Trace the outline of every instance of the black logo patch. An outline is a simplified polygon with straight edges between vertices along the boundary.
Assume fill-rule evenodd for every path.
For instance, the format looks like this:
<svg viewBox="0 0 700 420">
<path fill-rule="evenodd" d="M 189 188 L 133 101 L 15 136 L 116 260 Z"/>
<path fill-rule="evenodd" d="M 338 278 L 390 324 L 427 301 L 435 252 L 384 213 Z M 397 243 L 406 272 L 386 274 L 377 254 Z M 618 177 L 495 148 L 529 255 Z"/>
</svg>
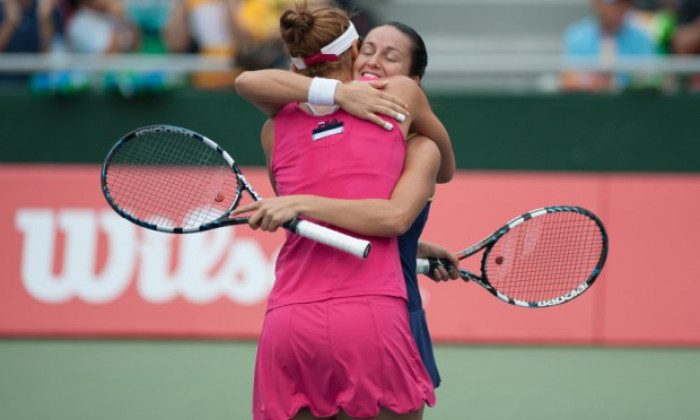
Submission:
<svg viewBox="0 0 700 420">
<path fill-rule="evenodd" d="M 316 141 L 333 135 L 342 133 L 344 128 L 343 122 L 339 121 L 336 118 L 331 120 L 325 121 L 319 124 L 317 128 L 312 131 L 312 140 Z"/>
</svg>

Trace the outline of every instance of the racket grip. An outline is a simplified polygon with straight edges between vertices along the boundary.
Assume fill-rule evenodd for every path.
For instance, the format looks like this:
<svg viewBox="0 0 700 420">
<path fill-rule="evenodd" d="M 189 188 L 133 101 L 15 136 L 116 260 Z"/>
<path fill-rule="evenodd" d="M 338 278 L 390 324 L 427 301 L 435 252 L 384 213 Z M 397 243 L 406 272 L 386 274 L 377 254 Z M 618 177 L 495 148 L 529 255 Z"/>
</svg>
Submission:
<svg viewBox="0 0 700 420">
<path fill-rule="evenodd" d="M 447 266 L 449 261 L 430 258 L 420 258 L 416 260 L 416 274 L 428 274 L 432 272 L 436 268 L 440 266 Z"/>
<path fill-rule="evenodd" d="M 364 259 L 368 256 L 371 246 L 369 241 L 352 237 L 343 233 L 328 228 L 305 220 L 297 219 L 293 219 L 288 226 L 289 230 L 299 235 L 349 253 L 359 258 Z"/>
</svg>

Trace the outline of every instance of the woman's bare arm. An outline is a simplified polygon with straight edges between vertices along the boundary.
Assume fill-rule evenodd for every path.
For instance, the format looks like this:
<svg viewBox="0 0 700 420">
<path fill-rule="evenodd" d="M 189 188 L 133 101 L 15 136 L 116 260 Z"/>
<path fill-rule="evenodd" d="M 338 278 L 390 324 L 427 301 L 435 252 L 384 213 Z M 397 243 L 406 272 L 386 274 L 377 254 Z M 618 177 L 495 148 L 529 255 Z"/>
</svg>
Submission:
<svg viewBox="0 0 700 420">
<path fill-rule="evenodd" d="M 251 227 L 274 231 L 285 222 L 297 216 L 302 215 L 364 235 L 389 237 L 401 235 L 408 230 L 434 191 L 434 181 L 440 162 L 439 152 L 435 143 L 424 137 L 420 137 L 411 141 L 407 150 L 403 172 L 389 199 L 373 199 L 355 200 L 337 199 L 308 195 L 293 195 L 266 199 L 243 206 L 235 210 L 233 216 L 254 211 L 250 223 Z"/>
<path fill-rule="evenodd" d="M 288 103 L 305 101 L 308 96 L 308 92 L 312 79 L 308 77 L 285 70 L 267 69 L 268 70 L 246 71 L 242 72 L 235 80 L 235 89 L 237 94 L 253 104 L 269 117 L 273 117 Z"/>
<path fill-rule="evenodd" d="M 451 180 L 456 170 L 456 163 L 449 135 L 444 126 L 433 112 L 423 90 L 411 79 L 404 76 L 398 76 L 388 79 L 390 83 L 385 90 L 408 103 L 411 114 L 407 122 L 411 127 L 403 126 L 405 134 L 409 131 L 421 134 L 429 138 L 435 142 L 440 152 L 441 163 L 437 178 L 437 183 L 445 183 Z"/>
<path fill-rule="evenodd" d="M 248 71 L 241 73 L 235 81 L 235 88 L 238 95 L 252 103 L 269 117 L 275 116 L 283 106 L 291 102 L 306 102 L 313 78 L 289 71 L 274 69 Z M 380 90 L 386 85 L 385 81 L 376 80 L 368 82 L 354 82 L 342 83 L 337 86 L 334 97 L 336 104 L 350 114 L 382 126 L 385 122 L 375 114 L 383 114 L 395 119 L 398 112 L 404 114 L 408 112 L 404 103 L 393 96 Z"/>
</svg>

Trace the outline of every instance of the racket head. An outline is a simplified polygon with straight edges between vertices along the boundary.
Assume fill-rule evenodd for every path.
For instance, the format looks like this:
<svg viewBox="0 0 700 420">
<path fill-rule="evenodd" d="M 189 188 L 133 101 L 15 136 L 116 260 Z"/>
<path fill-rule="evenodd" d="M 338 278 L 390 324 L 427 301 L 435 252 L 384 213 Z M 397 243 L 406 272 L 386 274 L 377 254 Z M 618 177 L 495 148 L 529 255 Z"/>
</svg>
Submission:
<svg viewBox="0 0 700 420">
<path fill-rule="evenodd" d="M 481 259 L 482 281 L 491 293 L 510 304 L 527 307 L 544 307 L 562 304 L 575 298 L 590 288 L 598 277 L 606 261 L 608 249 L 608 236 L 603 224 L 593 213 L 580 207 L 566 206 L 554 206 L 534 210 L 510 221 L 494 234 Z"/>
<path fill-rule="evenodd" d="M 239 220 L 229 219 L 229 214 L 239 203 L 243 189 L 248 185 L 232 158 L 213 141 L 193 131 L 170 125 L 153 125 L 134 130 L 121 138 L 112 148 L 105 159 L 101 173 L 101 184 L 103 193 L 108 203 L 119 215 L 140 226 L 154 230 L 172 233 L 189 233 L 210 229 L 224 224 L 245 223 L 244 219 Z"/>
</svg>

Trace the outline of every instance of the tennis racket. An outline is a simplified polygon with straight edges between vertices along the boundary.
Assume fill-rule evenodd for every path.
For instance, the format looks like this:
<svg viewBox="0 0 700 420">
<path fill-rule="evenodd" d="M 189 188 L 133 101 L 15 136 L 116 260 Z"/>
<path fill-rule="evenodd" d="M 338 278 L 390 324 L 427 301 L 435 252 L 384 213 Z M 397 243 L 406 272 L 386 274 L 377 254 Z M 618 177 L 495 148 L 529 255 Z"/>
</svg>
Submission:
<svg viewBox="0 0 700 420">
<path fill-rule="evenodd" d="M 509 304 L 526 307 L 546 307 L 565 303 L 579 296 L 591 287 L 603 268 L 608 251 L 608 236 L 602 223 L 591 211 L 578 207 L 557 206 L 537 209 L 515 218 L 486 238 L 455 255 L 460 261 L 484 249 L 481 264 L 481 274 L 477 275 L 461 268 L 460 275 L 463 279 L 473 281 Z M 423 274 L 431 272 L 439 265 L 447 265 L 446 261 L 430 259 L 417 259 L 417 272 Z"/>
<path fill-rule="evenodd" d="M 101 180 L 102 190 L 110 206 L 122 217 L 142 227 L 158 231 L 178 234 L 199 232 L 230 225 L 248 224 L 249 217 L 229 217 L 241 200 L 244 190 L 255 201 L 261 198 L 248 182 L 230 155 L 211 140 L 190 130 L 168 125 L 154 125 L 137 129 L 127 134 L 116 143 L 109 152 L 102 167 Z M 294 233 L 330 246 L 364 259 L 370 251 L 370 243 L 344 234 L 308 221 L 295 218 L 283 226 Z"/>
</svg>

